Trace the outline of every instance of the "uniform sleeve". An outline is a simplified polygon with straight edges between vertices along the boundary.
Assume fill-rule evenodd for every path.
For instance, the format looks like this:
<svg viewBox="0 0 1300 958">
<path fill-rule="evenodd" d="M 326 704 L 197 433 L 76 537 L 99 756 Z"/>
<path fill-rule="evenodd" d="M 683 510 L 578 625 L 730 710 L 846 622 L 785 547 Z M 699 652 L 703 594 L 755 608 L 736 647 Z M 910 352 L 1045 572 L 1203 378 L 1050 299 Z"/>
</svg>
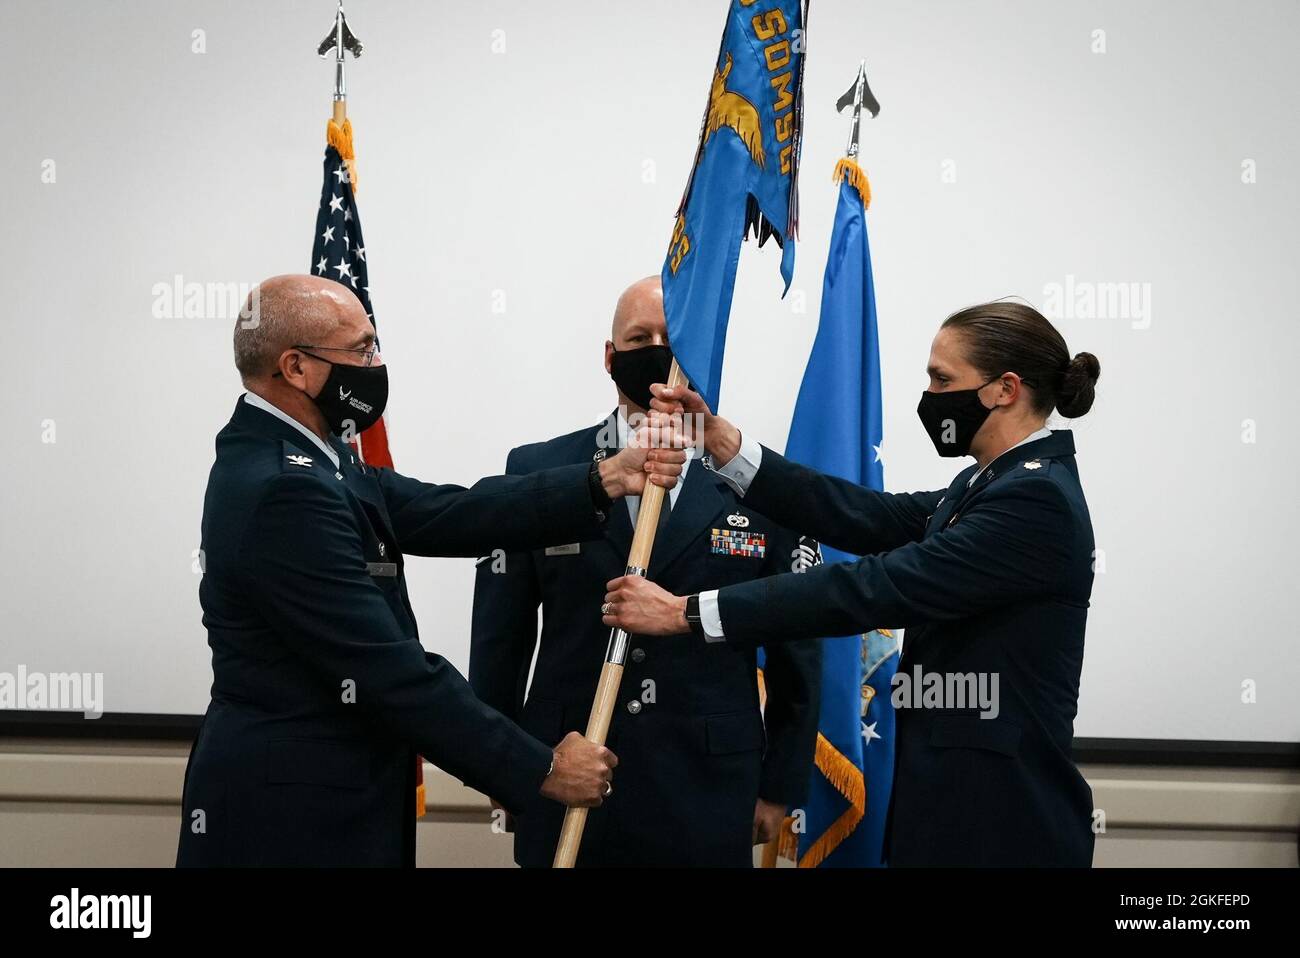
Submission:
<svg viewBox="0 0 1300 958">
<path fill-rule="evenodd" d="M 767 697 L 764 716 L 768 740 L 760 780 L 759 797 L 789 808 L 800 806 L 806 799 L 813 766 L 819 718 L 822 653 L 821 643 L 813 638 L 770 645 L 766 646 L 764 674 Z M 798 577 L 789 571 L 791 554 L 797 544 L 797 536 L 780 528 L 773 538 L 777 547 L 767 559 L 769 574 Z"/>
<path fill-rule="evenodd" d="M 760 798 L 789 807 L 799 806 L 806 800 L 815 752 L 819 720 L 822 650 L 821 643 L 814 638 L 768 645 L 766 649 L 765 677 L 767 693 L 765 716 L 768 740 L 760 781 Z"/>
<path fill-rule="evenodd" d="M 533 552 L 521 550 L 512 552 L 495 551 L 477 565 L 473 607 L 469 677 L 471 686 L 480 699 L 513 719 L 518 720 L 525 696 L 528 672 L 537 641 L 538 609 L 541 599 L 540 583 Z M 506 474 L 519 474 L 518 451 L 507 457 Z"/>
<path fill-rule="evenodd" d="M 760 466 L 750 482 L 745 498 L 747 504 L 775 521 L 847 553 L 861 555 L 882 552 L 921 539 L 925 525 L 943 495 L 942 491 L 905 494 L 893 494 L 874 491 L 858 484 L 822 473 L 791 461 L 763 446 Z M 723 626 L 729 628 L 724 612 Z"/>
<path fill-rule="evenodd" d="M 1014 602 L 1058 590 L 1074 553 L 1076 533 L 1064 495 L 1049 479 L 1020 479 L 988 494 L 949 528 L 881 555 L 869 555 L 855 562 L 820 566 L 802 574 L 768 578 L 724 588 L 718 593 L 721 618 L 727 641 L 757 645 L 810 637 L 835 636 L 880 627 L 905 627 L 918 623 L 966 618 Z"/>
<path fill-rule="evenodd" d="M 323 688 L 354 693 L 355 707 L 363 710 L 444 770 L 511 807 L 521 807 L 536 796 L 548 771 L 552 751 L 475 697 L 465 679 L 439 655 L 427 654 L 416 637 L 403 633 L 376 581 L 367 573 L 360 536 L 353 515 L 343 500 L 311 475 L 285 474 L 278 476 L 253 513 L 242 544 L 241 556 L 251 597 L 287 646 L 319 675 Z"/>
<path fill-rule="evenodd" d="M 523 550 L 592 539 L 602 535 L 602 527 L 588 484 L 589 463 L 551 469 L 524 476 L 498 476 L 482 479 L 471 487 L 423 483 L 387 469 L 379 469 L 379 480 L 401 552 L 405 554 L 428 556 L 479 557 L 494 548 Z"/>
</svg>

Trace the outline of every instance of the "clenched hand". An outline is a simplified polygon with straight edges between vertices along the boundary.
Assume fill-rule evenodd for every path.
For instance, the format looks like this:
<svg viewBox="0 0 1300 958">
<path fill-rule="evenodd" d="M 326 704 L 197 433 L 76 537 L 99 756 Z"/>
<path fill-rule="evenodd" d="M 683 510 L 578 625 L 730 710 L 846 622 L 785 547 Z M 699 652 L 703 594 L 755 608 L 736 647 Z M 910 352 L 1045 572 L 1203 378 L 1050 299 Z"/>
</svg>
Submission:
<svg viewBox="0 0 1300 958">
<path fill-rule="evenodd" d="M 612 774 L 619 761 L 609 749 L 589 742 L 579 733 L 575 731 L 569 733 L 554 751 L 554 767 L 543 783 L 540 791 L 542 795 L 567 806 L 599 807 L 612 790 Z"/>
</svg>

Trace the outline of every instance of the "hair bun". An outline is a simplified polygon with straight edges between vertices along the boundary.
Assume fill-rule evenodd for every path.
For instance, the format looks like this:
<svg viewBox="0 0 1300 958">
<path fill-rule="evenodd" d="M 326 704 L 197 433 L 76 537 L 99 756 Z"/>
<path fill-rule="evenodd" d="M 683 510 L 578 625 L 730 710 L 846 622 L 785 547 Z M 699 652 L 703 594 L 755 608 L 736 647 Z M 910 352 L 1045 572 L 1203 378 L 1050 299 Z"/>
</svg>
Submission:
<svg viewBox="0 0 1300 958">
<path fill-rule="evenodd" d="M 1095 396 L 1095 385 L 1100 375 L 1100 363 L 1096 356 L 1087 352 L 1080 352 L 1070 361 L 1065 370 L 1057 402 L 1057 408 L 1061 415 L 1067 418 L 1076 418 L 1087 413 L 1093 404 Z"/>
</svg>

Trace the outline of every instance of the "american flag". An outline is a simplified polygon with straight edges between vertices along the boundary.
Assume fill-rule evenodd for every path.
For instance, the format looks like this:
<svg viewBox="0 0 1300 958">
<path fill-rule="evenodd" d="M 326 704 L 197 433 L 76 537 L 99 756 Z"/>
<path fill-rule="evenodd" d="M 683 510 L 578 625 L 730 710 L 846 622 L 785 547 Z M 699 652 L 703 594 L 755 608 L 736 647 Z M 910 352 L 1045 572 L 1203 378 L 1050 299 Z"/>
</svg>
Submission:
<svg viewBox="0 0 1300 958">
<path fill-rule="evenodd" d="M 352 132 L 350 120 L 345 120 L 341 127 L 331 119 L 328 129 L 322 188 L 312 252 L 312 274 L 326 276 L 347 286 L 358 296 L 371 323 L 375 323 L 370 297 L 366 251 L 355 201 L 355 164 L 352 152 Z M 382 418 L 353 441 L 361 460 L 371 465 L 393 468 L 393 463 L 387 438 L 385 422 Z M 423 758 L 417 754 L 415 758 L 415 816 L 421 818 L 425 813 L 425 788 L 423 776 Z M 348 155 L 344 157 L 334 143 L 342 143 Z"/>
<path fill-rule="evenodd" d="M 325 151 L 323 183 L 312 252 L 312 274 L 326 276 L 348 287 L 358 296 L 373 325 L 375 321 L 370 298 L 366 253 L 353 186 L 353 164 L 343 158 L 336 147 L 330 143 Z M 392 467 L 393 463 L 388 445 L 385 423 L 382 419 L 356 438 L 355 444 L 362 460 L 371 465 Z"/>
</svg>

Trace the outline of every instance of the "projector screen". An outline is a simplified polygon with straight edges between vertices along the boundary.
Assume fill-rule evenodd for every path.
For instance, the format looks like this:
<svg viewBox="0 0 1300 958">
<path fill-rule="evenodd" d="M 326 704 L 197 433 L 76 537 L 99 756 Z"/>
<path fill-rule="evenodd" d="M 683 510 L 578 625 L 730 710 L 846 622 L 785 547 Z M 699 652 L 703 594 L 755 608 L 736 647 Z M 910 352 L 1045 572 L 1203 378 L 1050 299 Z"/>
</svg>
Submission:
<svg viewBox="0 0 1300 958">
<path fill-rule="evenodd" d="M 864 58 L 882 113 L 864 122 L 862 161 L 873 183 L 870 225 L 883 363 L 885 481 L 891 491 L 943 488 L 962 464 L 937 458 L 915 415 L 932 334 L 950 311 L 982 300 L 1017 294 L 1049 313 L 1073 351 L 1091 350 L 1103 364 L 1095 409 L 1073 427 L 1099 551 L 1076 732 L 1079 736 L 1280 741 L 1300 740 L 1300 659 L 1295 650 L 1295 388 L 1298 198 L 1294 3 L 817 2 L 809 20 L 801 231 L 794 285 L 782 300 L 776 245 L 743 247 L 722 387 L 722 411 L 750 435 L 781 449 L 815 329 L 836 190 L 830 180 L 850 123 L 833 108 Z M 198 11 L 170 2 L 46 4 L 25 0 L 6 4 L 3 259 L 7 288 L 6 416 L 1 671 L 102 673 L 105 712 L 201 714 L 212 675 L 197 595 L 199 524 L 214 440 L 241 392 L 230 349 L 238 292 L 268 275 L 308 270 L 334 68 L 313 53 L 333 5 L 231 3 Z M 597 423 L 616 402 L 601 360 L 616 295 L 636 278 L 659 272 L 696 145 L 725 3 L 661 0 L 652 19 L 622 1 L 426 3 L 348 5 L 366 54 L 347 67 L 373 303 L 391 377 L 390 442 L 399 470 L 425 480 L 466 484 L 502 469 L 508 449 Z M 467 668 L 473 562 L 411 559 L 407 581 L 425 645 Z"/>
</svg>

